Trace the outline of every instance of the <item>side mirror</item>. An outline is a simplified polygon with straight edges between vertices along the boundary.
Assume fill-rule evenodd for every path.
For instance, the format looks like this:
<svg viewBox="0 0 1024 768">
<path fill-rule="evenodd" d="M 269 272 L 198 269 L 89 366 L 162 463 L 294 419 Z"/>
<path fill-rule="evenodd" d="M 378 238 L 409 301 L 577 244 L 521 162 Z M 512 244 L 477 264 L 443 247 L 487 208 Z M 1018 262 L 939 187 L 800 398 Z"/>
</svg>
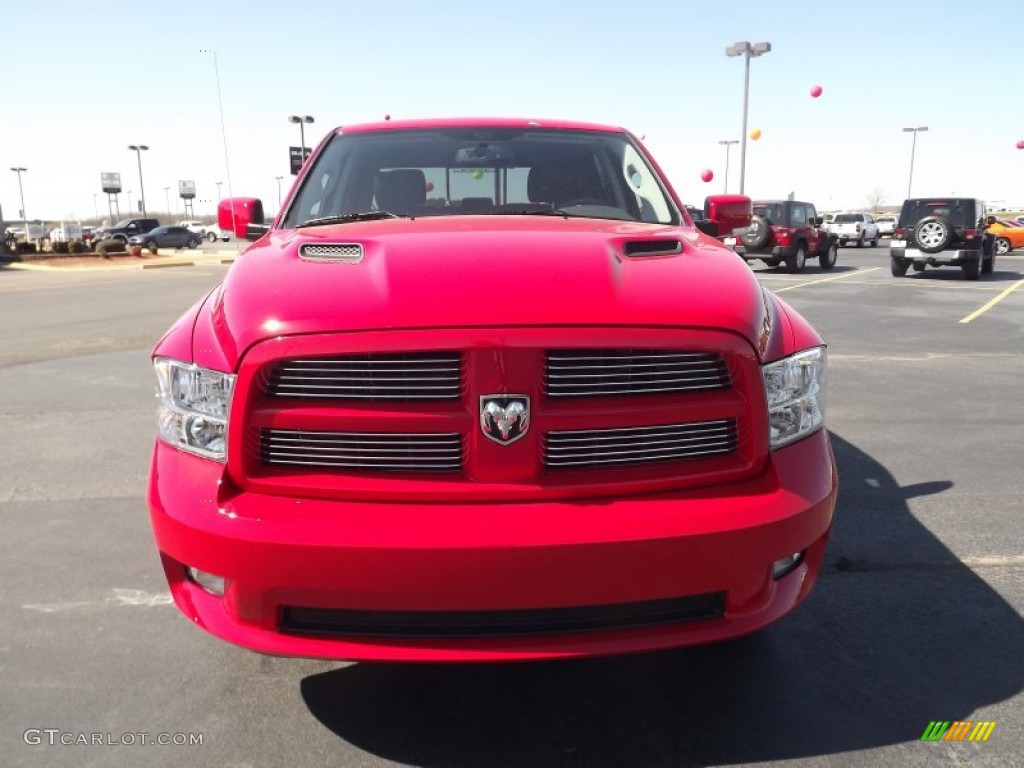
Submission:
<svg viewBox="0 0 1024 768">
<path fill-rule="evenodd" d="M 814 220 L 814 225 L 815 227 L 819 227 L 823 226 L 824 222 L 824 220 L 822 216 L 817 216 Z"/>
<path fill-rule="evenodd" d="M 718 223 L 709 219 L 701 219 L 694 222 L 696 227 L 702 232 L 713 237 L 718 237 L 720 233 Z"/>
<path fill-rule="evenodd" d="M 267 224 L 248 223 L 246 226 L 245 235 L 246 240 L 252 242 L 258 240 L 269 231 L 271 225 Z"/>
</svg>

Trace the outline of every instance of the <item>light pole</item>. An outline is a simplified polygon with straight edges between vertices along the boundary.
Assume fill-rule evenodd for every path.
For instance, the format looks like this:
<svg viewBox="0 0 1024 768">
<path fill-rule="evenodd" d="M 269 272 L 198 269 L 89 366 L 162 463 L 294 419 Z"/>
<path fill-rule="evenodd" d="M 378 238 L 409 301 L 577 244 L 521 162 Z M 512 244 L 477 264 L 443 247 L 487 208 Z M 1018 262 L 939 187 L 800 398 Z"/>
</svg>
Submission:
<svg viewBox="0 0 1024 768">
<path fill-rule="evenodd" d="M 275 179 L 277 183 L 278 197 L 279 204 L 278 207 L 278 211 L 280 211 L 282 203 L 281 182 L 284 176 L 276 176 Z"/>
<path fill-rule="evenodd" d="M 728 193 L 729 158 L 731 145 L 738 143 L 738 140 L 720 140 L 717 142 L 721 145 L 725 145 L 726 149 L 725 176 L 725 180 L 723 194 Z"/>
<path fill-rule="evenodd" d="M 726 49 L 726 56 L 731 57 L 745 56 L 745 70 L 742 123 L 741 146 L 740 194 L 744 194 L 745 182 L 745 160 L 747 141 L 747 121 L 749 89 L 750 58 L 760 56 L 772 50 L 771 43 L 763 42 L 752 44 L 746 41 L 740 41 Z"/>
<path fill-rule="evenodd" d="M 215 182 L 218 192 L 217 191 L 218 198 L 218 202 L 220 202 L 221 198 L 221 187 L 223 183 L 223 182 L 219 181 Z"/>
<path fill-rule="evenodd" d="M 132 197 L 132 191 L 128 190 L 126 193 L 128 202 L 128 212 L 130 216 L 133 214 L 131 195 Z"/>
<path fill-rule="evenodd" d="M 94 217 L 98 223 L 99 218 L 98 209 L 98 195 L 93 193 L 94 201 Z"/>
<path fill-rule="evenodd" d="M 300 128 L 300 142 L 302 163 L 304 163 L 306 158 L 306 148 L 304 136 L 304 124 L 314 122 L 314 117 L 307 115 L 304 116 L 292 115 L 287 119 L 293 123 L 298 123 Z"/>
<path fill-rule="evenodd" d="M 172 213 L 169 200 L 169 191 L 170 187 L 165 185 L 164 189 L 165 193 L 165 197 L 166 207 L 168 217 L 172 217 Z"/>
<path fill-rule="evenodd" d="M 928 126 L 921 126 L 919 127 L 904 127 L 902 132 L 909 132 L 913 134 L 908 186 L 907 198 L 911 198 L 911 192 L 916 144 L 916 137 L 919 132 L 924 132 L 928 131 Z"/>
<path fill-rule="evenodd" d="M 143 182 L 141 162 L 141 151 L 145 151 L 149 149 L 147 145 L 129 145 L 129 149 L 136 152 L 137 156 L 139 174 L 141 203 L 143 216 L 147 215 Z"/>
<path fill-rule="evenodd" d="M 28 231 L 27 214 L 25 208 L 23 191 L 21 174 L 28 171 L 26 167 L 11 167 L 10 171 L 12 171 L 18 174 L 19 193 L 21 204 L 24 231 L 23 232 L 26 242 L 29 241 Z"/>
</svg>

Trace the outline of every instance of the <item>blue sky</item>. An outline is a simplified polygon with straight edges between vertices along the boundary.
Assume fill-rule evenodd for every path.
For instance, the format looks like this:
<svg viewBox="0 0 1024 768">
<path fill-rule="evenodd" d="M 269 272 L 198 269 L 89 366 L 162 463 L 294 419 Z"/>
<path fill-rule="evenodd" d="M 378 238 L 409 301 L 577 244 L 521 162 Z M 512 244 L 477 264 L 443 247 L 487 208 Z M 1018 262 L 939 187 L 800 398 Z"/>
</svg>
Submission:
<svg viewBox="0 0 1024 768">
<path fill-rule="evenodd" d="M 201 50 L 217 50 L 232 194 L 260 196 L 276 212 L 278 175 L 288 189 L 287 147 L 299 143 L 299 128 L 286 120 L 289 114 L 312 114 L 305 141 L 313 145 L 336 125 L 394 118 L 483 115 L 578 119 L 625 126 L 641 136 L 685 201 L 697 203 L 724 188 L 725 149 L 717 141 L 740 138 L 744 59 L 725 57 L 724 48 L 739 40 L 772 42 L 773 52 L 752 60 L 748 126 L 762 128 L 762 139 L 747 142 L 746 193 L 758 198 L 794 194 L 825 209 L 863 207 L 877 193 L 886 204 L 899 204 L 907 192 L 911 139 L 905 126 L 929 126 L 917 139 L 913 193 L 976 195 L 998 205 L 1024 206 L 1024 152 L 1014 146 L 1024 135 L 1024 97 L 1021 93 L 1024 21 L 1019 4 L 998 0 L 973 13 L 964 1 L 839 3 L 689 2 L 608 3 L 364 2 L 309 0 L 301 4 L 216 2 L 137 2 L 36 2 L 7 15 L 0 53 L 5 102 L 0 128 L 0 204 L 8 221 L 19 216 L 18 182 L 10 166 L 24 166 L 24 200 L 30 218 L 90 217 L 106 208 L 99 173 L 116 171 L 137 205 L 139 182 L 133 143 L 151 147 L 142 157 L 147 209 L 166 211 L 165 186 L 177 211 L 177 181 L 196 181 L 196 215 L 213 214 L 219 180 L 225 197 L 229 189 L 213 57 Z M 738 144 L 731 149 L 729 191 L 739 191 Z M 705 167 L 716 174 L 712 183 L 700 181 Z M 825 90 L 818 100 L 808 94 L 815 83 Z"/>
</svg>

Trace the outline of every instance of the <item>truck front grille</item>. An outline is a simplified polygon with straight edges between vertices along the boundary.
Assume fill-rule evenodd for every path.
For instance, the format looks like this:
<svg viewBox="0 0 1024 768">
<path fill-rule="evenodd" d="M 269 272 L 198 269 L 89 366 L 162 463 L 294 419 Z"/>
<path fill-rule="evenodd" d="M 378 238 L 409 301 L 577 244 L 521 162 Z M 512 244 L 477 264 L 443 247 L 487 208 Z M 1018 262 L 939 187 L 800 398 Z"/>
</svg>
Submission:
<svg viewBox="0 0 1024 768">
<path fill-rule="evenodd" d="M 462 466 L 462 442 L 459 434 L 430 434 L 368 433 L 263 429 L 260 434 L 260 452 L 263 463 L 273 465 L 411 472 L 459 471 Z"/>
<path fill-rule="evenodd" d="M 273 367 L 268 375 L 265 391 L 271 397 L 346 400 L 454 400 L 460 397 L 462 390 L 462 374 L 461 355 L 457 352 L 439 353 L 398 353 L 285 360 Z"/>
<path fill-rule="evenodd" d="M 545 438 L 544 451 L 545 466 L 549 468 L 581 468 L 611 465 L 625 465 L 696 458 L 733 453 L 737 446 L 737 427 L 735 418 L 701 422 L 641 427 L 548 432 Z"/>
<path fill-rule="evenodd" d="M 547 352 L 545 364 L 545 391 L 551 397 L 579 397 L 664 394 L 726 388 L 730 386 L 730 375 L 725 361 L 718 354 L 660 349 L 656 350 L 581 349 L 577 350 L 552 350 Z"/>
</svg>

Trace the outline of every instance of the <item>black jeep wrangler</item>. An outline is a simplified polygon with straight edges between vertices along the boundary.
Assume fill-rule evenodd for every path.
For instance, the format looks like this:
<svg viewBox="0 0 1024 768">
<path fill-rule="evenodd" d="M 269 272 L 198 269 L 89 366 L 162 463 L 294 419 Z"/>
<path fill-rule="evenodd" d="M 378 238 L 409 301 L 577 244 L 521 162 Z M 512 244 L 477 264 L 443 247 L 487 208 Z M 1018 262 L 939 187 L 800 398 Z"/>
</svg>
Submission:
<svg viewBox="0 0 1024 768">
<path fill-rule="evenodd" d="M 890 245 L 891 271 L 893 276 L 903 277 L 911 265 L 916 272 L 924 271 L 927 266 L 959 266 L 967 279 L 976 280 L 983 274 L 992 273 L 995 263 L 995 235 L 986 232 L 985 203 L 975 198 L 932 197 L 905 199 Z"/>
<path fill-rule="evenodd" d="M 808 257 L 817 257 L 822 269 L 830 269 L 835 266 L 838 250 L 837 240 L 823 227 L 823 219 L 817 215 L 814 204 L 790 200 L 763 200 L 752 202 L 753 217 L 748 228 L 739 235 L 739 243 L 730 243 L 745 260 L 759 259 L 769 266 L 775 267 L 784 262 L 789 272 L 802 272 Z"/>
</svg>

